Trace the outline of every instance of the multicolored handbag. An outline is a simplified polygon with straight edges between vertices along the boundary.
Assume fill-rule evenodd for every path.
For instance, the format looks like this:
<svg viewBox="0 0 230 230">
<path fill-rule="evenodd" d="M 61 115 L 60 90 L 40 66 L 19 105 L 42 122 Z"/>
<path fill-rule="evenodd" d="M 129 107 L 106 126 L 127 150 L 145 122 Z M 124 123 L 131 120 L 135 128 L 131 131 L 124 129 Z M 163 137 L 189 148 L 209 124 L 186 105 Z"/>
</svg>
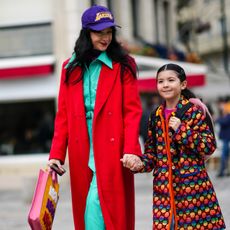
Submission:
<svg viewBox="0 0 230 230">
<path fill-rule="evenodd" d="M 45 170 L 40 169 L 39 175 L 36 186 L 29 213 L 28 217 L 28 221 L 30 226 L 32 230 L 51 230 L 57 205 L 57 204 L 59 197 L 59 187 L 57 175 L 53 170 Z"/>
</svg>

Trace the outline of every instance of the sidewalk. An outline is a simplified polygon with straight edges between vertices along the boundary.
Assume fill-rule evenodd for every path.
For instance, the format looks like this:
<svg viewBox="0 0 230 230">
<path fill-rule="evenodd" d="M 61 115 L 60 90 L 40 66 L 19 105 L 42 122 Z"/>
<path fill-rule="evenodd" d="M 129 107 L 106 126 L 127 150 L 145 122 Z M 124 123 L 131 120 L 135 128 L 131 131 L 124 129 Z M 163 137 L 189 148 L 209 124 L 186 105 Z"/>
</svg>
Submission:
<svg viewBox="0 0 230 230">
<path fill-rule="evenodd" d="M 41 161 L 35 165 L 30 164 L 31 168 L 26 165 L 23 173 L 17 168 L 10 168 L 7 172 L 7 167 L 1 167 L 0 174 L 0 230 L 21 230 L 30 229 L 27 223 L 27 216 L 34 187 L 36 175 L 40 167 L 46 165 Z M 152 178 L 151 174 L 135 174 L 136 188 L 136 230 L 151 230 L 152 200 Z M 68 172 L 64 177 L 60 178 L 60 198 L 57 210 L 53 227 L 53 230 L 74 230 L 72 217 L 70 196 L 69 187 Z M 226 230 L 230 229 L 230 177 L 219 178 L 215 178 L 216 172 L 211 168 L 209 174 L 214 185 L 227 227 Z"/>
</svg>

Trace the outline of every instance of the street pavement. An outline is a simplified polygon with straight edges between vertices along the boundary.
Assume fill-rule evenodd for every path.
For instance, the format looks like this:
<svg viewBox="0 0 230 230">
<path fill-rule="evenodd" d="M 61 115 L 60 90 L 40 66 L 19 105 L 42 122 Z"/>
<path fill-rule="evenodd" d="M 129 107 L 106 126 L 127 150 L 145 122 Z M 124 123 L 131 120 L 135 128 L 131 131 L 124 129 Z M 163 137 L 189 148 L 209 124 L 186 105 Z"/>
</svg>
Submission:
<svg viewBox="0 0 230 230">
<path fill-rule="evenodd" d="M 32 169 L 26 171 L 28 172 L 21 173 L 19 169 L 11 170 L 7 171 L 6 165 L 2 170 L 0 166 L 0 230 L 25 230 L 30 229 L 27 222 L 27 218 L 36 178 L 36 174 L 38 171 L 39 167 L 33 167 L 33 173 L 28 174 Z M 135 180 L 136 184 L 135 188 L 136 192 L 136 230 L 151 230 L 152 186 L 152 178 L 151 173 L 147 174 L 135 174 Z M 68 174 L 64 177 L 60 178 L 60 197 L 54 221 L 53 230 L 74 230 L 71 208 Z M 230 230 L 230 177 L 216 178 L 216 171 L 213 169 L 209 169 L 209 175 L 214 185 L 225 220 L 227 226 L 226 230 Z"/>
</svg>

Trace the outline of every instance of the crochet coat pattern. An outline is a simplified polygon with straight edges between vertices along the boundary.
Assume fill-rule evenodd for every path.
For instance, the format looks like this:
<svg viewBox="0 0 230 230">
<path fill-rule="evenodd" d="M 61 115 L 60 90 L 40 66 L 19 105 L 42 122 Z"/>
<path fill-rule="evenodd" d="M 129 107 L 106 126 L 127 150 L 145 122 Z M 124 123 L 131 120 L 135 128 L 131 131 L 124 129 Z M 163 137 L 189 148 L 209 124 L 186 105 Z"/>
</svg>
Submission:
<svg viewBox="0 0 230 230">
<path fill-rule="evenodd" d="M 148 129 L 148 139 L 145 144 L 145 152 L 142 159 L 145 166 L 142 172 L 149 172 L 153 170 L 153 230 L 160 229 L 169 230 L 172 218 L 174 215 L 175 223 L 175 229 L 185 230 L 201 229 L 205 230 L 210 229 L 215 230 L 225 229 L 225 225 L 219 204 L 212 184 L 205 168 L 205 158 L 216 150 L 216 142 L 214 137 L 204 119 L 205 119 L 201 109 L 195 105 L 188 109 L 181 120 L 181 124 L 175 132 L 168 126 L 168 120 L 166 121 L 164 117 L 164 105 L 162 104 L 154 113 L 150 115 Z M 176 108 L 179 109 L 189 101 L 181 96 Z"/>
</svg>

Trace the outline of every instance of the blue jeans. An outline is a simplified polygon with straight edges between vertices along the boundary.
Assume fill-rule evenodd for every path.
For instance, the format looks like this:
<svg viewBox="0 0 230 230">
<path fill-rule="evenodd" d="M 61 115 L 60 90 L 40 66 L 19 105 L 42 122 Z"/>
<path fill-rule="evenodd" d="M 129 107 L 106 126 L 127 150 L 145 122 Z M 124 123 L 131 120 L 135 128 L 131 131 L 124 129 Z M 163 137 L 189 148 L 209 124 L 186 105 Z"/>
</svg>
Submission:
<svg viewBox="0 0 230 230">
<path fill-rule="evenodd" d="M 222 176 L 224 175 L 225 168 L 226 169 L 228 168 L 229 152 L 229 141 L 227 140 L 222 140 L 223 145 L 222 147 L 222 151 L 220 164 L 220 168 L 219 175 Z"/>
</svg>

